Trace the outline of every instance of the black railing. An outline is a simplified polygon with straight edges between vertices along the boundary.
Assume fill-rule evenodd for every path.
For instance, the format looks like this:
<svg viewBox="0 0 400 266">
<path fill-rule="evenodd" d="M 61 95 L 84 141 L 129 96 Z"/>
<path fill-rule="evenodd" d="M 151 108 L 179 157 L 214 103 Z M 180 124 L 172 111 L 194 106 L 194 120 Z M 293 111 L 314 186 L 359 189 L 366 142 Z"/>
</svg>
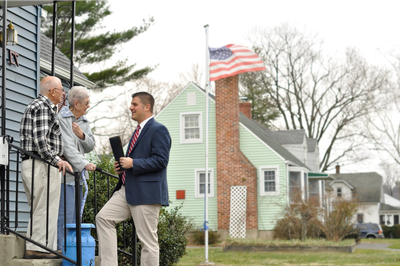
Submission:
<svg viewBox="0 0 400 266">
<path fill-rule="evenodd" d="M 48 167 L 47 186 L 49 187 L 51 181 L 49 171 L 50 167 L 54 167 L 35 154 L 24 150 L 17 146 L 13 145 L 11 136 L 5 138 L 9 143 L 9 149 L 8 153 L 9 161 L 7 166 L 0 165 L 1 189 L 1 234 L 13 234 L 37 246 L 70 262 L 75 265 L 82 265 L 81 221 L 80 217 L 81 205 L 80 183 L 81 173 L 72 173 L 66 170 L 66 172 L 75 176 L 75 201 L 76 233 L 76 246 L 77 262 L 44 245 L 33 240 L 28 236 L 26 236 L 17 229 L 21 228 L 20 223 L 19 198 L 18 194 L 20 193 L 19 186 L 20 181 L 19 177 L 20 173 L 20 158 L 22 154 L 29 156 L 34 160 L 38 160 L 46 163 Z M 119 180 L 119 177 L 97 168 L 93 175 L 94 189 L 93 193 L 94 203 L 93 201 L 94 214 L 97 214 L 98 210 L 97 198 L 98 194 L 96 189 L 97 180 L 107 178 L 107 199 L 111 197 L 110 178 Z M 132 265 L 137 265 L 137 255 L 136 250 L 137 242 L 137 238 L 133 221 L 132 228 L 133 235 L 131 243 L 133 254 L 127 252 L 120 249 L 117 251 L 132 258 Z M 46 221 L 43 222 L 46 224 L 46 243 L 48 243 L 48 222 L 49 204 L 46 205 Z M 14 226 L 10 226 L 11 216 L 12 211 L 9 204 L 14 203 Z M 11 182 L 15 182 L 15 196 L 12 201 L 10 191 Z M 66 214 L 64 210 L 64 246 L 66 249 Z M 33 226 L 33 217 L 32 210 L 30 210 L 30 232 L 32 232 Z M 127 246 L 124 233 L 122 249 L 126 249 Z M 34 171 L 32 171 L 32 191 L 34 186 L 34 180 L 33 175 Z M 32 193 L 31 200 L 31 207 L 33 204 L 34 198 Z M 50 196 L 48 191 L 47 198 L 47 203 L 49 202 Z M 64 193 L 64 205 L 66 201 L 66 193 Z M 84 221 L 95 224 L 95 220 L 91 221 Z M 123 223 L 123 232 L 125 232 L 125 223 Z M 66 176 L 64 174 L 64 185 Z"/>
</svg>

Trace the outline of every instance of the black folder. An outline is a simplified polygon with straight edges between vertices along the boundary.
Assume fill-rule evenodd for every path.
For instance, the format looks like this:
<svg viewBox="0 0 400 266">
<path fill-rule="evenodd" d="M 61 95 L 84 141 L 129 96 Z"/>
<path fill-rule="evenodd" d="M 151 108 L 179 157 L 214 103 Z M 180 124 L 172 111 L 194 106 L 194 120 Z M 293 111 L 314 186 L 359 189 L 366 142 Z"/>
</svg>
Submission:
<svg viewBox="0 0 400 266">
<path fill-rule="evenodd" d="M 122 144 L 121 140 L 119 136 L 115 136 L 117 137 L 113 137 L 109 138 L 109 139 L 114 156 L 115 160 L 119 162 L 120 157 L 125 157 L 122 146 Z M 120 171 L 124 171 L 127 169 L 125 169 L 120 166 Z"/>
</svg>

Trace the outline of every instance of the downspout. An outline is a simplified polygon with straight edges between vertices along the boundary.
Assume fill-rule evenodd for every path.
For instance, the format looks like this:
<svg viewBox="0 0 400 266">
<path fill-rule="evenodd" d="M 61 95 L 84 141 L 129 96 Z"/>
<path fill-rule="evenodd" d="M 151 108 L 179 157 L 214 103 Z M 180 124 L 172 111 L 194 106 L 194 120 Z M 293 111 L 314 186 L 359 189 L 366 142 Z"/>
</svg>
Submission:
<svg viewBox="0 0 400 266">
<path fill-rule="evenodd" d="M 71 30 L 71 46 L 70 50 L 71 54 L 70 61 L 70 86 L 71 88 L 74 84 L 74 56 L 75 44 L 74 46 L 75 40 L 75 15 L 76 1 L 73 1 L 72 4 L 72 11 Z"/>
<path fill-rule="evenodd" d="M 51 69 L 51 75 L 54 76 L 55 76 L 55 56 L 56 38 L 57 20 L 57 1 L 54 1 L 53 6 L 53 31 L 52 44 Z"/>
<path fill-rule="evenodd" d="M 3 21 L 2 25 L 3 29 L 2 36 L 3 40 L 2 47 L 2 104 L 2 108 L 1 131 L 1 135 L 5 137 L 6 131 L 6 79 L 6 52 L 7 34 L 7 0 L 3 1 Z"/>
<path fill-rule="evenodd" d="M 6 41 L 5 43 L 6 37 L 7 7 L 7 1 L 5 0 L 3 3 L 3 31 L 2 36 L 3 38 L 2 51 L 2 103 L 1 108 L 2 106 L 1 117 L 1 135 L 5 136 L 6 131 L 5 129 L 6 119 L 5 115 L 6 111 Z M 6 219 L 5 214 L 5 165 L 0 165 L 1 189 L 1 218 L 0 216 L 1 222 L 1 234 L 5 234 Z"/>
</svg>

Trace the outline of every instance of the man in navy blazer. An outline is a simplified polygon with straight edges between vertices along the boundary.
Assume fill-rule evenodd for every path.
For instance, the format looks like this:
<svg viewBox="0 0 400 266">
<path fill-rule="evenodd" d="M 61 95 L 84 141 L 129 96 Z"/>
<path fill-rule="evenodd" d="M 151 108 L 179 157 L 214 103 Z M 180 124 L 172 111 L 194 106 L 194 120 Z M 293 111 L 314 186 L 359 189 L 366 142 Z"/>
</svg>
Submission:
<svg viewBox="0 0 400 266">
<path fill-rule="evenodd" d="M 137 234 L 142 246 L 141 257 L 141 265 L 159 265 L 159 250 L 157 228 L 160 210 L 161 206 L 168 206 L 169 202 L 166 172 L 171 145 L 170 135 L 166 127 L 154 120 L 153 114 L 154 98 L 147 92 L 133 93 L 130 109 L 132 119 L 138 122 L 138 127 L 132 136 L 126 156 L 115 162 L 114 167 L 117 174 L 122 174 L 113 195 L 96 216 L 96 225 L 99 242 L 99 248 L 100 266 L 118 266 L 117 247 L 117 240 L 115 224 L 123 221 L 132 216 L 136 229 Z M 122 172 L 121 167 L 127 170 Z"/>
</svg>

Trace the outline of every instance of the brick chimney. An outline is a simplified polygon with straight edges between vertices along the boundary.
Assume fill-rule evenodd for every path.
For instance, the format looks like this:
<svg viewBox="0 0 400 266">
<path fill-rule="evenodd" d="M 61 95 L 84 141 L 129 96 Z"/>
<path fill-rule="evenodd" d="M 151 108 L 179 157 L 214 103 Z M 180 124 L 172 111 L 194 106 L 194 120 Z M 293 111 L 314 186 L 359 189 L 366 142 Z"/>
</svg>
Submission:
<svg viewBox="0 0 400 266">
<path fill-rule="evenodd" d="M 258 229 L 257 198 L 257 172 L 254 166 L 240 150 L 239 120 L 238 81 L 238 75 L 225 78 L 216 81 L 215 97 L 216 101 L 216 115 L 217 169 L 218 221 L 218 230 L 224 230 L 229 229 L 230 217 L 230 192 L 232 186 L 247 186 L 246 229 Z"/>
<path fill-rule="evenodd" d="M 251 112 L 252 104 L 249 102 L 245 101 L 241 101 L 239 104 L 239 110 L 250 119 L 252 119 L 252 110 Z"/>
<path fill-rule="evenodd" d="M 336 174 L 339 174 L 340 172 L 340 165 L 338 164 L 335 166 L 336 170 Z"/>
</svg>

